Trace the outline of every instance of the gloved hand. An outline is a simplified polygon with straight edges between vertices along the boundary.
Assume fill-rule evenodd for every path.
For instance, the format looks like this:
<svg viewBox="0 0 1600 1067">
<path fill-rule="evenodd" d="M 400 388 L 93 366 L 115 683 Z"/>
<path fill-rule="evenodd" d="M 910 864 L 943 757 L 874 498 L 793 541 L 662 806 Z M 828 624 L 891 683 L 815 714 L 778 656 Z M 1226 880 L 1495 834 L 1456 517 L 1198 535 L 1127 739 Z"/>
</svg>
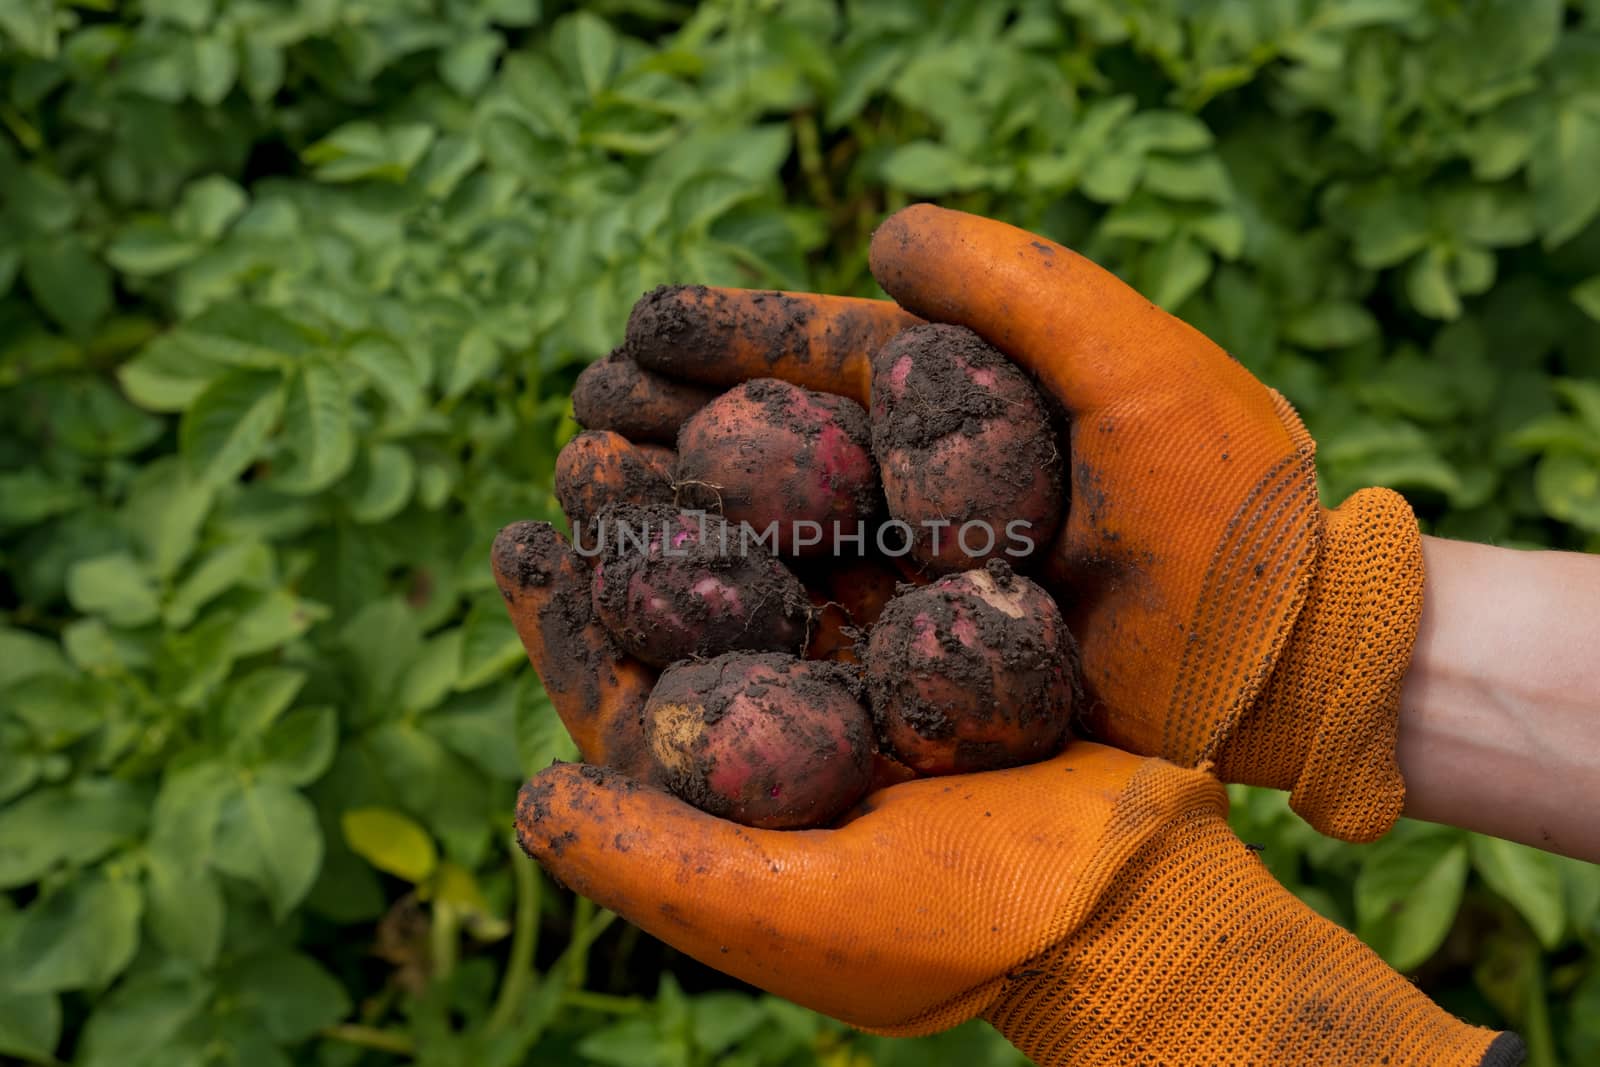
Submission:
<svg viewBox="0 0 1600 1067">
<path fill-rule="evenodd" d="M 1521 1041 L 1454 1020 L 1349 934 L 1286 893 L 1225 825 L 1226 794 L 1212 776 L 1080 741 L 1051 761 L 1013 770 L 904 783 L 874 794 L 847 825 L 832 831 L 755 831 L 703 814 L 657 789 L 593 765 L 552 766 L 523 788 L 516 823 L 523 846 L 562 882 L 706 964 L 860 1028 L 900 1037 L 932 1033 L 981 1015 L 1038 1064 L 1409 1064 L 1509 1066 L 1521 1062 Z"/>
<path fill-rule="evenodd" d="M 1071 416 L 1071 500 L 1044 574 L 1081 646 L 1089 700 L 1084 720 L 1095 737 L 1129 751 L 1214 770 L 1223 780 L 1290 790 L 1292 807 L 1321 831 L 1350 841 L 1369 841 L 1389 830 L 1402 811 L 1405 790 L 1396 759 L 1399 693 L 1421 616 L 1423 577 L 1420 531 L 1406 502 L 1389 489 L 1362 490 L 1331 512 L 1317 501 L 1313 442 L 1290 405 L 1207 338 L 1071 250 L 1002 223 L 925 204 L 899 211 L 879 228 L 871 245 L 872 272 L 902 307 L 924 318 L 969 326 L 1028 370 Z M 879 335 L 859 324 L 903 325 L 889 304 L 874 316 L 839 302 L 693 287 L 653 294 L 635 307 L 628 348 L 639 363 L 685 379 L 722 386 L 763 373 L 866 400 L 867 356 Z"/>
<path fill-rule="evenodd" d="M 703 814 L 649 783 L 650 765 L 638 745 L 638 713 L 654 674 L 620 653 L 588 607 L 586 565 L 547 523 L 518 523 L 503 530 L 493 549 L 496 579 L 555 706 L 585 753 L 613 764 L 553 765 L 523 787 L 516 823 L 522 846 L 559 880 L 704 963 L 863 1029 L 904 1036 L 932 1033 L 980 1015 L 1041 1065 L 1206 1064 L 1452 1064 L 1509 1067 L 1521 1062 L 1521 1041 L 1462 1023 L 1446 1014 L 1351 936 L 1285 892 L 1226 826 L 1226 793 L 1211 775 L 1081 741 L 1048 762 L 1006 771 L 907 782 L 875 792 L 835 831 L 760 831 Z"/>
<path fill-rule="evenodd" d="M 638 714 L 655 672 L 623 654 L 593 615 L 587 566 L 547 524 L 520 523 L 503 530 L 492 554 L 497 583 L 559 714 L 593 765 L 551 767 L 524 787 L 517 822 L 523 846 L 563 882 L 710 965 L 863 1028 L 901 1036 L 933 1032 L 981 1014 L 1039 1063 L 1421 1063 L 1514 1065 L 1522 1058 L 1518 1039 L 1468 1026 L 1441 1011 L 1355 940 L 1284 892 L 1225 826 L 1225 796 L 1212 776 L 1082 742 L 1046 763 L 1004 772 L 912 782 L 877 791 L 836 831 L 771 832 L 747 829 L 700 813 L 648 783 L 651 767 L 640 747 Z M 679 290 L 642 305 L 647 315 L 670 315 L 678 322 L 675 349 L 718 368 L 722 382 L 767 373 L 859 395 L 866 380 L 858 303 L 712 290 Z M 804 336 L 773 354 L 768 338 Z"/>
</svg>

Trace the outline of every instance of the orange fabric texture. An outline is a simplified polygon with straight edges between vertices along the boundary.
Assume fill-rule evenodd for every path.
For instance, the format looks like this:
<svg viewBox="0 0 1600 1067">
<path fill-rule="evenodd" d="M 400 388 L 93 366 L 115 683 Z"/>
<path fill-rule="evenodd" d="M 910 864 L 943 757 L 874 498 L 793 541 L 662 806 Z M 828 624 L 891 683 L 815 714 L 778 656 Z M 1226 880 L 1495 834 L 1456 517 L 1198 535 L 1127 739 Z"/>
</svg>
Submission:
<svg viewBox="0 0 1600 1067">
<path fill-rule="evenodd" d="M 845 826 L 829 831 L 760 831 L 719 820 L 608 769 L 555 765 L 529 782 L 520 798 L 517 827 L 523 846 L 565 884 L 704 963 L 862 1028 L 901 1036 L 935 1032 L 981 1014 L 1041 1065 L 1309 1063 L 1479 1064 L 1496 1036 L 1439 1010 L 1353 938 L 1286 893 L 1225 826 L 1226 795 L 1212 776 L 1081 741 L 1053 760 L 1014 770 L 908 782 L 874 794 Z"/>
<path fill-rule="evenodd" d="M 1297 810 L 1325 833 L 1360 842 L 1382 836 L 1398 817 L 1405 790 L 1393 754 L 1398 721 L 1398 688 L 1415 640 L 1422 590 L 1420 533 L 1405 501 L 1387 490 L 1368 490 L 1332 513 L 1317 498 L 1313 442 L 1292 408 L 1204 335 L 1158 308 L 1102 268 L 1059 245 L 1006 224 L 921 204 L 893 215 L 874 235 L 870 261 L 879 283 L 907 309 L 925 318 L 969 326 L 1029 371 L 1071 414 L 1071 502 L 1047 575 L 1081 647 L 1090 706 L 1085 719 L 1096 737 L 1123 748 L 1193 767 L 1211 764 L 1232 780 L 1292 789 Z"/>
</svg>

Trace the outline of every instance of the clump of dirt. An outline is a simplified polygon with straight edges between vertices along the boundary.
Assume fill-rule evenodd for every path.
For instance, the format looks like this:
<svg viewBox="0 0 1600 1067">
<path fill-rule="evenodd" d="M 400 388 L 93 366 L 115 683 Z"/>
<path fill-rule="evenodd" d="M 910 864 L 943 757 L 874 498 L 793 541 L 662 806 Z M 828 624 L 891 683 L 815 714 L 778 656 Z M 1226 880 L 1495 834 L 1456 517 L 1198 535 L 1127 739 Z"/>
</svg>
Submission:
<svg viewBox="0 0 1600 1067">
<path fill-rule="evenodd" d="M 614 504 L 602 509 L 597 526 L 602 552 L 594 574 L 592 600 L 596 614 L 623 647 L 643 661 L 662 667 L 690 656 L 706 656 L 734 650 L 798 652 L 804 645 L 811 611 L 809 599 L 799 580 L 764 548 L 751 544 L 719 516 L 684 514 L 673 508 Z"/>
</svg>

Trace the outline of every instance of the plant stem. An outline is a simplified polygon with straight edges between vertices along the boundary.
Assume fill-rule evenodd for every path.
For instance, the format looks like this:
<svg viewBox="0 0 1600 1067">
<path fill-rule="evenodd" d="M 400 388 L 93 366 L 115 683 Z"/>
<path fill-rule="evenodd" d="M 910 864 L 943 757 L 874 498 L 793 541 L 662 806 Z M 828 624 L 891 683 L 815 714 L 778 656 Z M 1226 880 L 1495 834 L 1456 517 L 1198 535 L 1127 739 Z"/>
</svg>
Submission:
<svg viewBox="0 0 1600 1067">
<path fill-rule="evenodd" d="M 441 981 L 449 978 L 455 968 L 459 952 L 458 940 L 460 920 L 455 907 L 443 901 L 436 901 L 433 910 L 430 938 L 431 981 Z"/>
<path fill-rule="evenodd" d="M 646 1003 L 636 998 L 613 995 L 582 990 L 573 990 L 562 995 L 562 1003 L 567 1006 L 590 1009 L 595 1011 L 613 1014 L 637 1014 L 645 1010 Z"/>
<path fill-rule="evenodd" d="M 366 1048 L 390 1053 L 398 1056 L 411 1057 L 415 1055 L 415 1047 L 411 1038 L 403 1033 L 360 1024 L 344 1023 L 323 1028 L 319 1033 L 322 1037 Z"/>
<path fill-rule="evenodd" d="M 574 957 L 568 977 L 568 987 L 573 990 L 581 990 L 586 983 L 588 962 L 587 951 L 592 939 L 587 936 L 596 911 L 594 903 L 583 897 L 577 897 L 574 913 L 572 941 L 568 951 Z"/>
<path fill-rule="evenodd" d="M 486 1025 L 488 1032 L 496 1032 L 508 1026 L 515 1016 L 527 990 L 538 940 L 540 913 L 541 882 L 533 863 L 513 840 L 511 848 L 511 861 L 515 884 L 515 913 L 512 945 L 496 1002 Z"/>
</svg>

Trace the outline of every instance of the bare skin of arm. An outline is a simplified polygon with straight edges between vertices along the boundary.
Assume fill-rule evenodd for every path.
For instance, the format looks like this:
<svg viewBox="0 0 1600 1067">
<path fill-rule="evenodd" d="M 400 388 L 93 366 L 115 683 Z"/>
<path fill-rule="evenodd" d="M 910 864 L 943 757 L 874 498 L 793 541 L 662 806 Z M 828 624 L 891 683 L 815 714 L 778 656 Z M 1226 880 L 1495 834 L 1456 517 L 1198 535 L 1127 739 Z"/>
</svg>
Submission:
<svg viewBox="0 0 1600 1067">
<path fill-rule="evenodd" d="M 1418 642 L 1402 691 L 1399 760 L 1407 786 L 1406 816 L 1497 836 L 1591 862 L 1600 862 L 1600 557 L 1573 553 L 1522 551 L 1425 537 L 1426 591 Z"/>
</svg>

